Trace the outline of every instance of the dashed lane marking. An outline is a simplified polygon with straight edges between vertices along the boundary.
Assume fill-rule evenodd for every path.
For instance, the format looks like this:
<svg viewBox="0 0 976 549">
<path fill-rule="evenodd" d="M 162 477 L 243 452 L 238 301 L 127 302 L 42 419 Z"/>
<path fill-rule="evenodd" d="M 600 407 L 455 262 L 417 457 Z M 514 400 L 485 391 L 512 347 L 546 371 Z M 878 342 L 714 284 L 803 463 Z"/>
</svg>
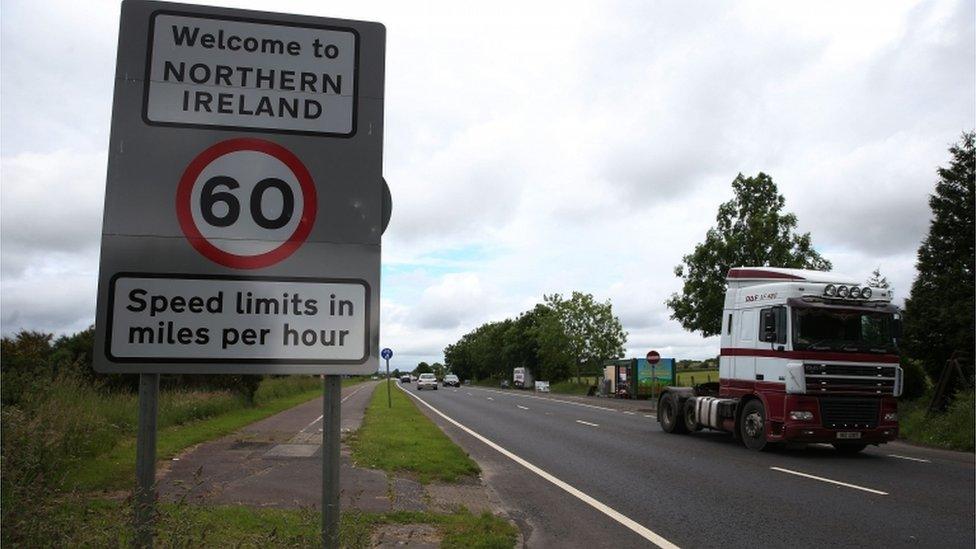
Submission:
<svg viewBox="0 0 976 549">
<path fill-rule="evenodd" d="M 576 422 L 582 424 L 594 427 L 598 427 L 599 425 L 595 423 L 588 422 L 586 421 L 577 419 Z"/>
<path fill-rule="evenodd" d="M 524 406 L 518 405 L 516 405 L 518 409 L 519 408 L 524 410 L 528 410 L 529 408 Z"/>
<path fill-rule="evenodd" d="M 888 454 L 888 457 L 890 457 L 918 462 L 927 463 L 931 463 L 931 461 L 926 459 L 912 457 L 894 454 Z"/>
<path fill-rule="evenodd" d="M 770 467 L 770 469 L 781 472 L 828 483 L 867 492 L 884 496 L 889 494 L 886 492 L 830 479 L 792 470 L 776 467 Z"/>
</svg>

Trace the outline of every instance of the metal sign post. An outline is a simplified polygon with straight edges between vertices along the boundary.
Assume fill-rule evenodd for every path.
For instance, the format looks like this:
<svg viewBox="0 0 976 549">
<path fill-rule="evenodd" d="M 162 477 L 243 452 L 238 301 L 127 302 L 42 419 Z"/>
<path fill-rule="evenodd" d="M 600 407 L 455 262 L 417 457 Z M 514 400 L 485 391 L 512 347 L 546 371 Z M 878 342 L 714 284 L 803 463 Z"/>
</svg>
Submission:
<svg viewBox="0 0 976 549">
<path fill-rule="evenodd" d="M 384 348 L 381 352 L 381 357 L 385 360 L 386 366 L 386 379 L 388 398 L 388 408 L 392 408 L 391 393 L 390 381 L 389 362 L 393 355 L 393 351 L 388 348 Z"/>
<path fill-rule="evenodd" d="M 327 547 L 338 547 L 339 403 L 341 374 L 368 375 L 378 371 L 381 237 L 390 219 L 393 201 L 382 175 L 385 56 L 385 28 L 378 23 L 142 0 L 124 0 L 121 9 L 101 245 L 93 364 L 98 373 L 140 373 L 140 410 L 137 457 L 136 544 L 152 544 L 157 400 L 160 374 L 324 374 L 323 483 L 323 541 Z"/>
<path fill-rule="evenodd" d="M 134 545 L 138 547 L 153 547 L 155 504 L 155 464 L 156 456 L 159 374 L 141 374 L 139 384 L 139 409 L 138 420 L 136 466 L 137 486 L 134 501 L 135 534 Z"/>
<path fill-rule="evenodd" d="M 655 371 L 655 366 L 660 360 L 660 354 L 655 350 L 651 350 L 646 354 L 646 358 L 647 362 L 651 365 L 651 397 L 653 401 L 656 397 L 656 383 L 657 381 Z"/>
<path fill-rule="evenodd" d="M 325 375 L 324 382 L 323 426 L 322 456 L 323 460 L 322 479 L 322 534 L 323 546 L 327 549 L 339 549 L 340 506 L 339 495 L 340 444 L 341 378 L 337 375 Z"/>
</svg>

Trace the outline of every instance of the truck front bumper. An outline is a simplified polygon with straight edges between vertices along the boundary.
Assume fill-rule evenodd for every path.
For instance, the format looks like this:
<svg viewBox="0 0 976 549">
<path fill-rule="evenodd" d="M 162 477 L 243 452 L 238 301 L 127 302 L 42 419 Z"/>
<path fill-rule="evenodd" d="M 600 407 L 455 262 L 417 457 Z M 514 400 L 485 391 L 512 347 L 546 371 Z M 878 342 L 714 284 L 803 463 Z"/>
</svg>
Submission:
<svg viewBox="0 0 976 549">
<path fill-rule="evenodd" d="M 856 443 L 879 444 L 888 442 L 898 438 L 898 425 L 887 425 L 869 429 L 856 429 L 842 430 L 828 429 L 818 425 L 795 423 L 784 425 L 782 439 L 791 442 L 826 443 Z M 848 433 L 859 433 L 860 438 L 842 438 Z"/>
</svg>

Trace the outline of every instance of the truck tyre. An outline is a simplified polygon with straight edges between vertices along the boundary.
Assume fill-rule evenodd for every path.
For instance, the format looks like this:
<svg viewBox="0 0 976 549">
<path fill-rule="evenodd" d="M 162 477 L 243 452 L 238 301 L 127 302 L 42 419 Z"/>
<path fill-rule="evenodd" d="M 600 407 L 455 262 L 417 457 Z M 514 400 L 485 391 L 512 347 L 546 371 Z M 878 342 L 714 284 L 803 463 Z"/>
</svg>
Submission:
<svg viewBox="0 0 976 549">
<path fill-rule="evenodd" d="M 683 409 L 682 418 L 685 428 L 688 432 L 696 432 L 701 430 L 702 426 L 696 421 L 695 412 L 695 401 L 691 399 L 687 399 L 683 404 Z"/>
<path fill-rule="evenodd" d="M 867 444 L 863 443 L 832 443 L 832 445 L 838 453 L 848 455 L 852 455 L 860 452 L 866 448 Z"/>
<path fill-rule="evenodd" d="M 673 394 L 666 394 L 661 398 L 659 408 L 657 411 L 660 424 L 665 432 L 676 434 L 686 433 L 687 431 L 680 409 L 679 402 L 677 396 Z"/>
<path fill-rule="evenodd" d="M 743 409 L 739 421 L 739 434 L 741 439 L 746 447 L 752 450 L 761 451 L 768 446 L 765 434 L 765 423 L 766 419 L 764 407 L 760 400 L 755 399 L 747 402 Z"/>
</svg>

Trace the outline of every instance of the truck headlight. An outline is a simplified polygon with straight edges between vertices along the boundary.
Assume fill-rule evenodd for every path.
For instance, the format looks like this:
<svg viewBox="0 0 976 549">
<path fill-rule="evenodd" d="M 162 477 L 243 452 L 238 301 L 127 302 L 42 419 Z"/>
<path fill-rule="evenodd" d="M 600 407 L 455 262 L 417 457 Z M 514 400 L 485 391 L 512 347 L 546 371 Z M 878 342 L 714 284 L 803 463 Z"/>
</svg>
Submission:
<svg viewBox="0 0 976 549">
<path fill-rule="evenodd" d="M 888 412 L 883 415 L 883 420 L 887 422 L 895 422 L 898 420 L 898 416 L 897 412 Z"/>
<path fill-rule="evenodd" d="M 792 411 L 789 413 L 789 417 L 791 420 L 802 421 L 808 421 L 813 420 L 813 413 L 809 411 Z"/>
<path fill-rule="evenodd" d="M 832 284 L 828 284 L 825 288 L 824 290 L 824 294 L 829 297 L 832 297 L 836 295 L 837 288 Z"/>
<path fill-rule="evenodd" d="M 837 296 L 843 298 L 844 298 L 848 297 L 849 293 L 849 288 L 846 286 L 842 285 L 837 288 Z"/>
<path fill-rule="evenodd" d="M 861 289 L 858 287 L 853 287 L 849 289 L 849 294 L 851 298 L 855 298 L 856 299 L 860 297 L 861 295 Z"/>
<path fill-rule="evenodd" d="M 873 293 L 871 289 L 866 287 L 861 290 L 861 297 L 864 299 L 870 299 Z"/>
</svg>

